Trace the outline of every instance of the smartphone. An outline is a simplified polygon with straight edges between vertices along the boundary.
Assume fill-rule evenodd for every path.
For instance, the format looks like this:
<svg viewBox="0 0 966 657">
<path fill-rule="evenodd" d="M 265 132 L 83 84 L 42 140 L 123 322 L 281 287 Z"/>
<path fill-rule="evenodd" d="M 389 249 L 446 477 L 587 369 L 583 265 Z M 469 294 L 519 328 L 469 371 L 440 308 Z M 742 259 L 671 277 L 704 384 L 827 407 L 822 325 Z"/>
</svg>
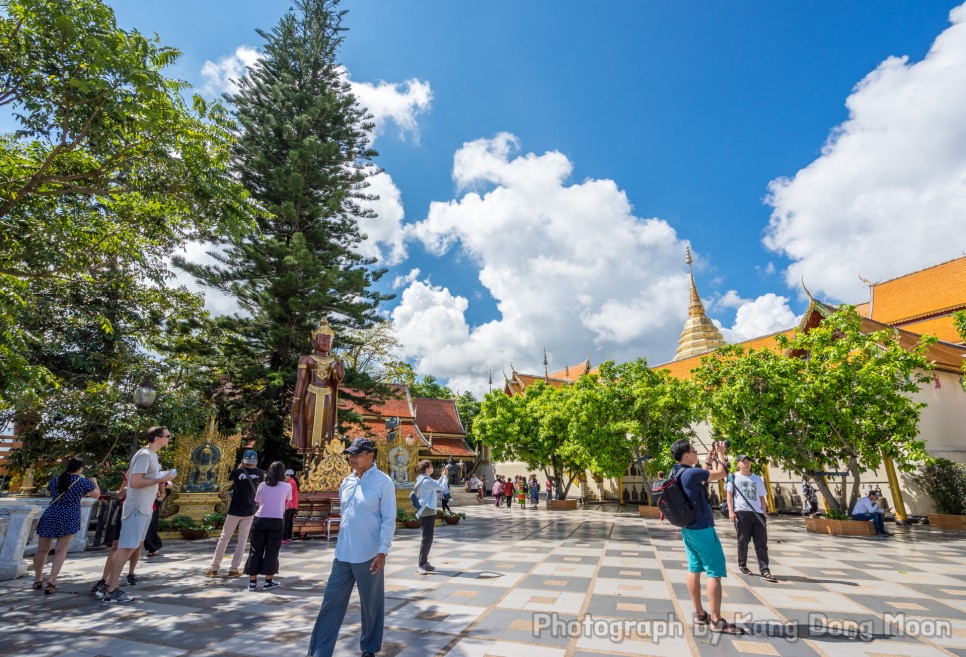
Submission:
<svg viewBox="0 0 966 657">
<path fill-rule="evenodd" d="M 171 469 L 170 472 L 172 475 L 176 476 L 178 471 L 177 471 L 176 467 L 175 469 Z"/>
</svg>

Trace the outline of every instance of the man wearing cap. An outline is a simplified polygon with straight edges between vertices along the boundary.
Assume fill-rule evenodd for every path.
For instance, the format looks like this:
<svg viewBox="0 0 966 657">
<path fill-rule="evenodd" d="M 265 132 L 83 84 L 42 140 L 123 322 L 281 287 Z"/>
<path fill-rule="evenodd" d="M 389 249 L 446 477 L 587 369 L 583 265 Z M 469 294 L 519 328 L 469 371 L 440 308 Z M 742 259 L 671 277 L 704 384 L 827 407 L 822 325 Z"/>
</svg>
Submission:
<svg viewBox="0 0 966 657">
<path fill-rule="evenodd" d="M 737 459 L 738 473 L 728 477 L 726 487 L 729 516 L 734 523 L 737 532 L 738 564 L 740 572 L 746 575 L 753 574 L 747 567 L 748 541 L 753 541 L 761 577 L 768 581 L 777 581 L 770 572 L 768 556 L 766 518 L 764 510 L 767 509 L 767 489 L 761 477 L 751 472 L 751 460 L 746 454 L 740 454 Z"/>
<path fill-rule="evenodd" d="M 852 511 L 852 519 L 863 521 L 872 521 L 877 535 L 888 536 L 892 536 L 892 533 L 886 531 L 884 525 L 884 510 L 877 504 L 879 497 L 878 493 L 874 488 L 868 492 L 867 496 L 862 498 L 857 501 Z"/>
<path fill-rule="evenodd" d="M 211 563 L 205 577 L 216 577 L 229 541 L 237 528 L 238 532 L 237 542 L 232 558 L 228 577 L 237 577 L 241 575 L 240 567 L 247 551 L 247 544 L 256 509 L 255 496 L 259 484 L 265 481 L 265 472 L 257 467 L 258 455 L 254 450 L 247 450 L 243 455 L 242 461 L 237 468 L 230 473 L 229 479 L 232 484 L 231 498 L 226 519 Z"/>
<path fill-rule="evenodd" d="M 309 657 L 331 657 L 336 643 L 354 585 L 358 587 L 361 606 L 361 623 L 360 646 L 363 657 L 372 657 L 381 650 L 384 626 L 385 605 L 384 592 L 384 567 L 395 530 L 396 514 L 395 488 L 391 477 L 375 468 L 376 448 L 371 440 L 359 437 L 345 451 L 352 472 L 340 484 L 341 518 L 332 569 L 328 580 L 319 614 L 310 640 Z"/>
</svg>

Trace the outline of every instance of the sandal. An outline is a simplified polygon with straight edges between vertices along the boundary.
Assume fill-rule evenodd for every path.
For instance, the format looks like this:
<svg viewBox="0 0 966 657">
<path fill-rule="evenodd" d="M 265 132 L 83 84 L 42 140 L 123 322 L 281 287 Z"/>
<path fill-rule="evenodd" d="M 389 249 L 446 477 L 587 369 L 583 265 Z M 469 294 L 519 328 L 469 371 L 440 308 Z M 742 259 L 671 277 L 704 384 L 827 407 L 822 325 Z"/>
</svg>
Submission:
<svg viewBox="0 0 966 657">
<path fill-rule="evenodd" d="M 722 634 L 737 635 L 744 635 L 745 631 L 741 628 L 733 624 L 728 622 L 724 618 L 719 618 L 718 621 L 711 623 L 711 630 Z"/>
<path fill-rule="evenodd" d="M 35 581 L 33 584 L 33 590 L 41 590 L 44 586 L 44 582 L 42 581 Z"/>
<path fill-rule="evenodd" d="M 745 575 L 751 575 L 753 574 L 751 570 L 744 566 L 742 566 L 738 568 L 740 572 Z"/>
<path fill-rule="evenodd" d="M 697 625 L 706 625 L 710 623 L 711 618 L 709 612 L 703 612 L 700 614 L 695 613 L 693 616 L 693 623 Z"/>
<path fill-rule="evenodd" d="M 46 585 L 44 592 L 47 595 L 53 594 L 57 592 L 57 588 L 55 584 L 48 582 Z"/>
<path fill-rule="evenodd" d="M 778 579 L 771 574 L 769 570 L 765 570 L 761 572 L 761 578 L 767 581 L 772 582 L 778 582 Z"/>
</svg>

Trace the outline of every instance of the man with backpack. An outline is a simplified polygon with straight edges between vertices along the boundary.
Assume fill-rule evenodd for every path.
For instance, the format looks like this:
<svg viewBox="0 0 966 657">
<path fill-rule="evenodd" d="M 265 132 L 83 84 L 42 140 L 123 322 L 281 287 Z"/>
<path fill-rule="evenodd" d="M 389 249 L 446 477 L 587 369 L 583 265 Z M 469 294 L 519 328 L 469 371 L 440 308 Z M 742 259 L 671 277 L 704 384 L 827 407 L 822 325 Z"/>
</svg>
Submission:
<svg viewBox="0 0 966 657">
<path fill-rule="evenodd" d="M 753 574 L 747 567 L 748 542 L 753 540 L 761 578 L 771 582 L 778 581 L 770 574 L 768 556 L 766 519 L 765 515 L 767 490 L 761 477 L 751 472 L 751 459 L 742 453 L 737 460 L 739 472 L 728 478 L 726 485 L 729 516 L 734 522 L 737 534 L 738 564 L 741 573 L 747 575 Z"/>
<path fill-rule="evenodd" d="M 265 481 L 266 473 L 257 467 L 258 455 L 256 451 L 249 449 L 244 452 L 241 462 L 229 475 L 229 480 L 232 485 L 232 492 L 227 515 L 211 562 L 205 574 L 206 577 L 217 577 L 220 566 L 231 538 L 237 528 L 238 536 L 228 575 L 230 577 L 241 577 L 241 567 L 243 558 L 248 554 L 247 544 L 257 508 L 255 498 L 258 486 Z"/>
<path fill-rule="evenodd" d="M 669 481 L 662 483 L 658 504 L 669 521 L 682 528 L 681 532 L 688 559 L 688 590 L 695 610 L 694 623 L 698 625 L 710 625 L 713 631 L 740 636 L 744 631 L 721 617 L 721 601 L 722 597 L 721 578 L 726 576 L 726 564 L 723 549 L 714 527 L 713 512 L 705 490 L 705 484 L 725 479 L 727 472 L 722 460 L 725 456 L 726 447 L 723 442 L 714 442 L 704 468 L 696 467 L 700 456 L 688 440 L 679 440 L 671 446 L 672 455 L 676 462 Z M 701 599 L 701 572 L 708 575 L 706 588 L 711 613 L 705 612 Z"/>
</svg>

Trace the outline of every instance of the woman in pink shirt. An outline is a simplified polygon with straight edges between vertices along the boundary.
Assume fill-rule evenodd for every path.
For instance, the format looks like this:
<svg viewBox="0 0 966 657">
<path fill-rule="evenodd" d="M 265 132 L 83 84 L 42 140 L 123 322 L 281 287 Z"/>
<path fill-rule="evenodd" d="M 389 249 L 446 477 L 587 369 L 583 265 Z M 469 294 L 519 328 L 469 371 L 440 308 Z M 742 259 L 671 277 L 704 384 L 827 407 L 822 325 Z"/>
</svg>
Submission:
<svg viewBox="0 0 966 657">
<path fill-rule="evenodd" d="M 278 571 L 279 563 L 278 557 L 282 540 L 285 510 L 292 497 L 292 488 L 285 480 L 285 468 L 283 462 L 275 461 L 269 468 L 265 481 L 258 486 L 255 497 L 257 508 L 251 531 L 250 553 L 244 571 L 249 577 L 249 591 L 256 590 L 258 574 L 265 576 L 264 589 L 270 589 L 280 586 L 273 578 Z"/>
</svg>

